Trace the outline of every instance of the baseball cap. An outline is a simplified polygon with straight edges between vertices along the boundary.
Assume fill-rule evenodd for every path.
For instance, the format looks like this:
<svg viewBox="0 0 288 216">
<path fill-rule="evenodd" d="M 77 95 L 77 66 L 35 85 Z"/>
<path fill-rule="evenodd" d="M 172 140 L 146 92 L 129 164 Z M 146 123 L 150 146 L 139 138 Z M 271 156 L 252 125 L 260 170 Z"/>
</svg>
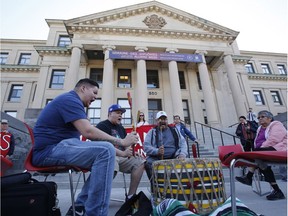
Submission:
<svg viewBox="0 0 288 216">
<path fill-rule="evenodd" d="M 162 116 L 168 117 L 167 116 L 167 115 L 165 111 L 159 111 L 156 115 L 156 119 L 158 119 Z"/>
<path fill-rule="evenodd" d="M 111 112 L 120 110 L 122 113 L 125 113 L 126 111 L 127 110 L 121 107 L 121 106 L 117 104 L 114 104 L 110 106 L 108 110 L 108 113 Z"/>
<path fill-rule="evenodd" d="M 6 119 L 2 119 L 1 122 L 1 124 L 8 124 L 8 120 Z"/>
</svg>

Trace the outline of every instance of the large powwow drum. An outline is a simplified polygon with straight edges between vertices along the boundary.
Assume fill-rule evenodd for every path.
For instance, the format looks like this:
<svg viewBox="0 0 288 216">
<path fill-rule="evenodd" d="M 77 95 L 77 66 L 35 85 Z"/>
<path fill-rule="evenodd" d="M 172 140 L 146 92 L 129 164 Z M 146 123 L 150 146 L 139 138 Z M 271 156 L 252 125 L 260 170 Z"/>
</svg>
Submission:
<svg viewBox="0 0 288 216">
<path fill-rule="evenodd" d="M 182 203 L 185 207 L 191 207 L 192 205 L 196 208 L 197 212 L 201 214 L 210 212 L 216 208 L 226 200 L 226 195 L 225 190 L 224 179 L 221 162 L 217 159 L 172 159 L 170 160 L 165 160 L 155 161 L 153 164 L 152 176 L 153 174 L 153 200 L 155 205 L 157 205 L 166 198 L 171 198 L 176 199 Z"/>
</svg>

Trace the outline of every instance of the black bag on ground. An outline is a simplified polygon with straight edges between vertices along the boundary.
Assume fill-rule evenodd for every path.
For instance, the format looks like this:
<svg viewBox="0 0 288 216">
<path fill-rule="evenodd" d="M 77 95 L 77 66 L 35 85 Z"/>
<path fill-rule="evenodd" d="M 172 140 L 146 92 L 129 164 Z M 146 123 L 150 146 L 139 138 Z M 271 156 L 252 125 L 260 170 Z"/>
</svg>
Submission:
<svg viewBox="0 0 288 216">
<path fill-rule="evenodd" d="M 1 216 L 17 216 L 21 215 L 38 216 L 61 216 L 60 210 L 57 206 L 58 202 L 57 197 L 57 184 L 54 182 L 39 182 L 36 180 L 31 178 L 31 173 L 21 173 L 8 176 L 1 177 Z"/>
<path fill-rule="evenodd" d="M 115 216 L 124 216 L 128 215 L 137 216 L 149 216 L 152 212 L 152 206 L 150 201 L 147 197 L 144 192 L 140 191 L 137 195 L 133 195 L 130 199 L 125 202 L 116 213 Z"/>
</svg>

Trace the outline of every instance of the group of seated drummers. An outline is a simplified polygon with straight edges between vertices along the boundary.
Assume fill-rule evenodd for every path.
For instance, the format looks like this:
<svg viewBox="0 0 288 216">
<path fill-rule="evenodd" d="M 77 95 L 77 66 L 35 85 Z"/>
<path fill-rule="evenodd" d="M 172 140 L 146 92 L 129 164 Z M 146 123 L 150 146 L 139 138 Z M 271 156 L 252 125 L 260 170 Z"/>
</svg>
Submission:
<svg viewBox="0 0 288 216">
<path fill-rule="evenodd" d="M 85 78 L 78 81 L 74 89 L 55 98 L 42 110 L 33 129 L 35 141 L 32 162 L 35 166 L 43 166 L 68 165 L 80 167 L 90 171 L 90 175 L 84 185 L 75 202 L 77 211 L 81 211 L 88 215 L 108 215 L 109 203 L 113 178 L 118 170 L 124 172 L 131 173 L 131 180 L 128 195 L 128 199 L 136 192 L 143 173 L 145 169 L 150 180 L 151 178 L 152 163 L 158 160 L 171 159 L 177 158 L 182 160 L 188 156 L 185 134 L 194 141 L 196 140 L 183 125 L 177 123 L 175 126 L 169 126 L 166 112 L 161 111 L 156 114 L 157 125 L 150 130 L 147 134 L 144 141 L 144 150 L 148 157 L 145 158 L 134 156 L 133 145 L 138 142 L 138 136 L 135 131 L 127 134 L 124 127 L 121 125 L 122 115 L 127 111 L 117 104 L 111 105 L 108 110 L 108 119 L 101 122 L 94 127 L 87 118 L 85 108 L 89 107 L 92 102 L 96 100 L 99 89 L 99 84 L 91 79 Z M 79 139 L 80 135 L 91 141 L 88 142 Z M 145 125 L 144 114 L 142 113 L 143 118 L 139 124 Z M 70 208 L 66 215 L 74 215 Z M 266 139 L 265 135 L 262 139 Z"/>
</svg>

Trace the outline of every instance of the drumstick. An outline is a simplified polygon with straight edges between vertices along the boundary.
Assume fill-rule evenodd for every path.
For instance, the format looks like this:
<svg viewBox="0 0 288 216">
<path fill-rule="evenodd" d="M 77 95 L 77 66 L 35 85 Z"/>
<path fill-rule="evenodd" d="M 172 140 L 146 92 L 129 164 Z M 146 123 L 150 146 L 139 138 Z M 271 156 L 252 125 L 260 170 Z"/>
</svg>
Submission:
<svg viewBox="0 0 288 216">
<path fill-rule="evenodd" d="M 164 146 L 163 142 L 164 144 L 163 139 L 162 126 L 160 126 L 160 132 L 161 136 L 160 134 L 161 138 L 161 146 Z M 161 155 L 161 160 L 165 159 L 164 158 L 164 154 Z"/>
<path fill-rule="evenodd" d="M 127 96 L 129 105 L 131 110 L 131 117 L 132 127 L 132 131 L 136 132 L 134 131 L 136 131 L 136 127 L 135 123 L 133 119 L 132 104 L 132 98 L 129 91 L 128 93 L 127 91 Z M 132 145 L 133 156 L 135 156 L 134 148 L 135 144 Z"/>
</svg>

